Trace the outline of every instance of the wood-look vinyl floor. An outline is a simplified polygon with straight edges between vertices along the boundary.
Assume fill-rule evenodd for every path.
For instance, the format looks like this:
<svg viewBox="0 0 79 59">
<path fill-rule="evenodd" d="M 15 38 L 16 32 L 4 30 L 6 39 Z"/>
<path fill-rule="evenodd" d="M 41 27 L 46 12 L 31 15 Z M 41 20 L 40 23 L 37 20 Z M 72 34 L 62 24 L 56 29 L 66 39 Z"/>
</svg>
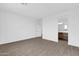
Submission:
<svg viewBox="0 0 79 59">
<path fill-rule="evenodd" d="M 27 40 L 11 43 L 2 45 L 0 45 L 0 56 L 79 56 L 79 48 L 77 47 L 69 46 L 67 45 L 67 41 L 64 41 L 60 40 L 59 43 L 54 42 L 46 40 L 39 38 L 35 38 Z"/>
</svg>

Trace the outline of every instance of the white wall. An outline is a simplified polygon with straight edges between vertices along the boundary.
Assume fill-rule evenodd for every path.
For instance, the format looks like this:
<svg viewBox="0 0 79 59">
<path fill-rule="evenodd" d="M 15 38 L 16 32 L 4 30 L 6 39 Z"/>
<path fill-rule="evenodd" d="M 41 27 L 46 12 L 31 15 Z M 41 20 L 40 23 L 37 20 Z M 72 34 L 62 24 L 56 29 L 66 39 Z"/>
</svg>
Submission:
<svg viewBox="0 0 79 59">
<path fill-rule="evenodd" d="M 58 34 L 57 36 L 58 32 L 58 17 L 62 16 L 64 15 L 65 17 L 66 15 L 69 23 L 68 24 L 69 27 L 68 28 L 69 33 L 68 44 L 71 45 L 79 47 L 79 9 L 76 9 L 72 10 L 62 13 L 52 16 L 51 16 L 44 18 L 43 19 L 42 25 L 40 20 L 36 20 L 31 18 L 25 17 L 21 15 L 9 12 L 0 11 L 0 44 L 12 42 L 26 39 L 30 38 L 37 37 L 41 36 L 41 32 L 42 30 L 43 39 L 45 39 L 53 41 L 58 42 Z M 42 29 L 41 31 L 41 26 L 43 26 Z"/>
<path fill-rule="evenodd" d="M 56 17 L 60 17 L 63 16 L 67 17 L 68 25 L 68 45 L 70 45 L 74 46 L 79 47 L 79 8 L 76 8 L 69 10 L 63 13 L 61 13 L 57 15 L 56 16 Z"/>
<path fill-rule="evenodd" d="M 36 34 L 41 37 L 42 37 L 41 33 L 42 35 L 42 19 L 37 19 L 39 20 L 35 20 L 36 24 L 35 27 L 36 25 Z"/>
<path fill-rule="evenodd" d="M 70 12 L 69 23 L 69 40 L 68 44 L 71 45 L 79 47 L 79 9 L 74 9 L 74 10 Z"/>
<path fill-rule="evenodd" d="M 68 18 L 62 15 L 62 17 L 61 15 L 59 19 L 58 17 L 58 32 L 67 32 L 68 31 L 67 27 L 64 26 L 68 26 Z"/>
<path fill-rule="evenodd" d="M 9 12 L 5 11 L 0 11 L 0 44 L 2 44 L 12 42 L 26 39 L 40 36 L 40 34 L 37 30 L 36 25 L 37 25 L 36 20 L 35 20 L 31 18 L 25 17 L 21 15 Z"/>
<path fill-rule="evenodd" d="M 58 42 L 58 29 L 56 28 L 58 28 L 57 24 L 58 26 L 57 19 L 55 17 L 51 16 L 49 17 L 43 18 L 43 24 L 42 22 L 43 28 L 42 26 L 43 30 L 43 39 L 49 40 L 53 41 Z"/>
<path fill-rule="evenodd" d="M 77 8 L 75 9 L 69 10 L 65 12 L 59 13 L 61 14 L 55 14 L 57 15 L 47 17 L 43 19 L 43 38 L 49 40 L 57 42 L 58 41 L 57 38 L 57 34 L 58 30 L 57 32 L 58 27 L 57 29 L 58 24 L 57 26 L 58 18 L 62 16 L 66 16 L 68 21 L 68 45 L 70 45 L 74 46 L 79 47 L 79 9 Z"/>
</svg>

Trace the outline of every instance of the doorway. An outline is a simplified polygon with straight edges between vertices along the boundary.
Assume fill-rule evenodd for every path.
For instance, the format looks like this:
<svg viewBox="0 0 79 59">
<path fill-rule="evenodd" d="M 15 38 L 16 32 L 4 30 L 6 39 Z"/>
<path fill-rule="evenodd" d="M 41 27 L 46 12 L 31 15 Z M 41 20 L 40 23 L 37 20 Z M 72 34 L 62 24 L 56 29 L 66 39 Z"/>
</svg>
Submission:
<svg viewBox="0 0 79 59">
<path fill-rule="evenodd" d="M 63 17 L 58 18 L 58 40 L 61 41 L 62 40 L 63 41 L 67 41 L 68 43 L 68 19 L 67 18 L 62 16 Z"/>
</svg>

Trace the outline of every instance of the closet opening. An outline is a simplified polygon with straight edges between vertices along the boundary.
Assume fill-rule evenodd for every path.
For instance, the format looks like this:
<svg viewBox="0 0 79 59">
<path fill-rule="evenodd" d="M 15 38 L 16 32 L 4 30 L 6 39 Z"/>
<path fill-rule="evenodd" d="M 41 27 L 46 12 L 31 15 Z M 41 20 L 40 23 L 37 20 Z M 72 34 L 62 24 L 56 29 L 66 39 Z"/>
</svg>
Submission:
<svg viewBox="0 0 79 59">
<path fill-rule="evenodd" d="M 59 43 L 61 41 L 66 41 L 68 45 L 68 19 L 65 17 L 61 17 L 59 18 L 58 19 L 58 39 Z"/>
</svg>

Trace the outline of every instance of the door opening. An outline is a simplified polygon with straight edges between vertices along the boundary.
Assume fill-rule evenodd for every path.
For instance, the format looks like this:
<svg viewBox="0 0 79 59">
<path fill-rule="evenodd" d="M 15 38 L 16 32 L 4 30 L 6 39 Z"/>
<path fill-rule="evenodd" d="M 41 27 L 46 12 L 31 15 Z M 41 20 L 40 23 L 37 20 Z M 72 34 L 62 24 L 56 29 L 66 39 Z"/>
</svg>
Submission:
<svg viewBox="0 0 79 59">
<path fill-rule="evenodd" d="M 58 40 L 61 41 L 61 40 L 69 42 L 68 41 L 68 19 L 65 17 L 60 17 L 58 20 Z"/>
</svg>

